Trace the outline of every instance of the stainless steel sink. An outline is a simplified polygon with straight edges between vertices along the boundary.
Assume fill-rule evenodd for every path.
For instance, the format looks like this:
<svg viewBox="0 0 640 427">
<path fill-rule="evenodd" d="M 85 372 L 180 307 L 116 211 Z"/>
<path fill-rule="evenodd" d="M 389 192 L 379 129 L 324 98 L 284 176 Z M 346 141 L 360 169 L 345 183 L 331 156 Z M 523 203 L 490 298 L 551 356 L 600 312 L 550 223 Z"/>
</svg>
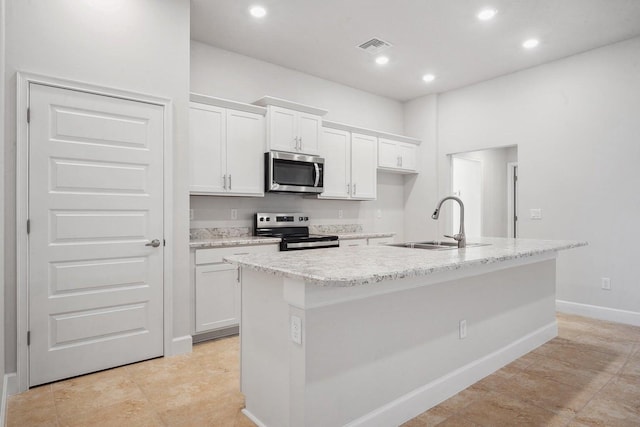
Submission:
<svg viewBox="0 0 640 427">
<path fill-rule="evenodd" d="M 389 244 L 389 246 L 401 247 L 418 249 L 437 250 L 442 250 L 457 249 L 457 242 L 428 241 L 422 242 L 408 242 L 392 244 Z M 486 246 L 490 244 L 487 243 L 467 243 L 466 247 Z"/>
</svg>

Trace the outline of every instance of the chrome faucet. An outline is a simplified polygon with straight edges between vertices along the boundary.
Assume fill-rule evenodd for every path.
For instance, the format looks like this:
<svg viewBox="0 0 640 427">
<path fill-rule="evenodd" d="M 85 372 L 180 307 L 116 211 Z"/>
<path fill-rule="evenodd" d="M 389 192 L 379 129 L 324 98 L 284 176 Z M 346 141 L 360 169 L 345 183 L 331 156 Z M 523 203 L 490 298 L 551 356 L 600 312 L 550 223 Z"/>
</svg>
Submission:
<svg viewBox="0 0 640 427">
<path fill-rule="evenodd" d="M 443 203 L 447 200 L 453 200 L 457 202 L 460 206 L 460 228 L 458 233 L 452 236 L 450 235 L 443 235 L 446 237 L 452 238 L 458 242 L 458 248 L 466 248 L 466 239 L 464 227 L 464 205 L 461 199 L 455 196 L 449 196 L 440 200 L 434 212 L 431 217 L 432 219 L 437 220 L 439 216 L 440 209 Z"/>
</svg>

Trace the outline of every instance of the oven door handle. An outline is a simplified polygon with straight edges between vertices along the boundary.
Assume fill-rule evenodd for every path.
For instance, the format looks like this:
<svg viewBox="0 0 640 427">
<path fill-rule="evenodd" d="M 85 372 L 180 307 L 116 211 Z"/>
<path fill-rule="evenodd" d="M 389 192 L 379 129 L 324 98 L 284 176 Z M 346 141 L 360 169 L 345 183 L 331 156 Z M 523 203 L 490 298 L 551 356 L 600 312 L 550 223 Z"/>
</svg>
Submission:
<svg viewBox="0 0 640 427">
<path fill-rule="evenodd" d="M 320 170 L 318 164 L 319 163 L 314 163 L 315 173 L 315 180 L 314 187 L 318 187 L 320 178 Z"/>
</svg>

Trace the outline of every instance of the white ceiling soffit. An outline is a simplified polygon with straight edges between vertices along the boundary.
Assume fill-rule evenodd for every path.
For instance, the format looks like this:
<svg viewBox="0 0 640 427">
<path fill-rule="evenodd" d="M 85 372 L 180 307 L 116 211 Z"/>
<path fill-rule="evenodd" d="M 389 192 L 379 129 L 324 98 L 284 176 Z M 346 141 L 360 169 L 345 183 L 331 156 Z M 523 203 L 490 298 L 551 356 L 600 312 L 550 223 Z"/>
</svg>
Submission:
<svg viewBox="0 0 640 427">
<path fill-rule="evenodd" d="M 431 93 L 442 92 L 513 72 L 640 35 L 640 0 L 352 0 L 191 0 L 191 35 L 192 39 L 397 100 L 406 100 Z M 374 56 L 357 47 L 372 38 L 378 38 L 393 44 L 383 52 L 391 60 L 384 66 L 375 65 Z M 481 9 L 488 6 L 497 9 L 498 13 L 492 21 L 481 22 L 475 17 Z M 258 3 L 267 9 L 267 16 L 259 20 L 249 15 L 248 8 Z M 533 37 L 540 39 L 540 46 L 531 50 L 524 50 L 521 45 L 524 40 Z M 435 74 L 437 79 L 426 85 L 420 77 L 427 73 Z"/>
</svg>

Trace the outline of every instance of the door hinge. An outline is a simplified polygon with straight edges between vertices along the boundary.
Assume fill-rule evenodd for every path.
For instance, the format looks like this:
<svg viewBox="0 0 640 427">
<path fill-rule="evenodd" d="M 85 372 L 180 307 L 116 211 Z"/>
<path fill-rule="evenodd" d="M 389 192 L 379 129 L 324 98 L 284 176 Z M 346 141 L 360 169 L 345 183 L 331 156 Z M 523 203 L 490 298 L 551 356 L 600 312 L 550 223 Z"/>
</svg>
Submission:
<svg viewBox="0 0 640 427">
<path fill-rule="evenodd" d="M 166 241 L 167 240 L 163 239 L 163 246 L 166 246 Z"/>
<path fill-rule="evenodd" d="M 29 347 L 30 343 L 30 331 L 28 331 L 27 334 L 27 344 Z"/>
<path fill-rule="evenodd" d="M 30 232 L 30 219 L 28 219 L 26 225 L 26 229 L 28 235 Z"/>
<path fill-rule="evenodd" d="M 30 108 L 27 108 L 27 123 L 30 123 Z"/>
<path fill-rule="evenodd" d="M 518 216 L 516 214 L 515 219 L 516 222 L 518 220 Z"/>
</svg>

